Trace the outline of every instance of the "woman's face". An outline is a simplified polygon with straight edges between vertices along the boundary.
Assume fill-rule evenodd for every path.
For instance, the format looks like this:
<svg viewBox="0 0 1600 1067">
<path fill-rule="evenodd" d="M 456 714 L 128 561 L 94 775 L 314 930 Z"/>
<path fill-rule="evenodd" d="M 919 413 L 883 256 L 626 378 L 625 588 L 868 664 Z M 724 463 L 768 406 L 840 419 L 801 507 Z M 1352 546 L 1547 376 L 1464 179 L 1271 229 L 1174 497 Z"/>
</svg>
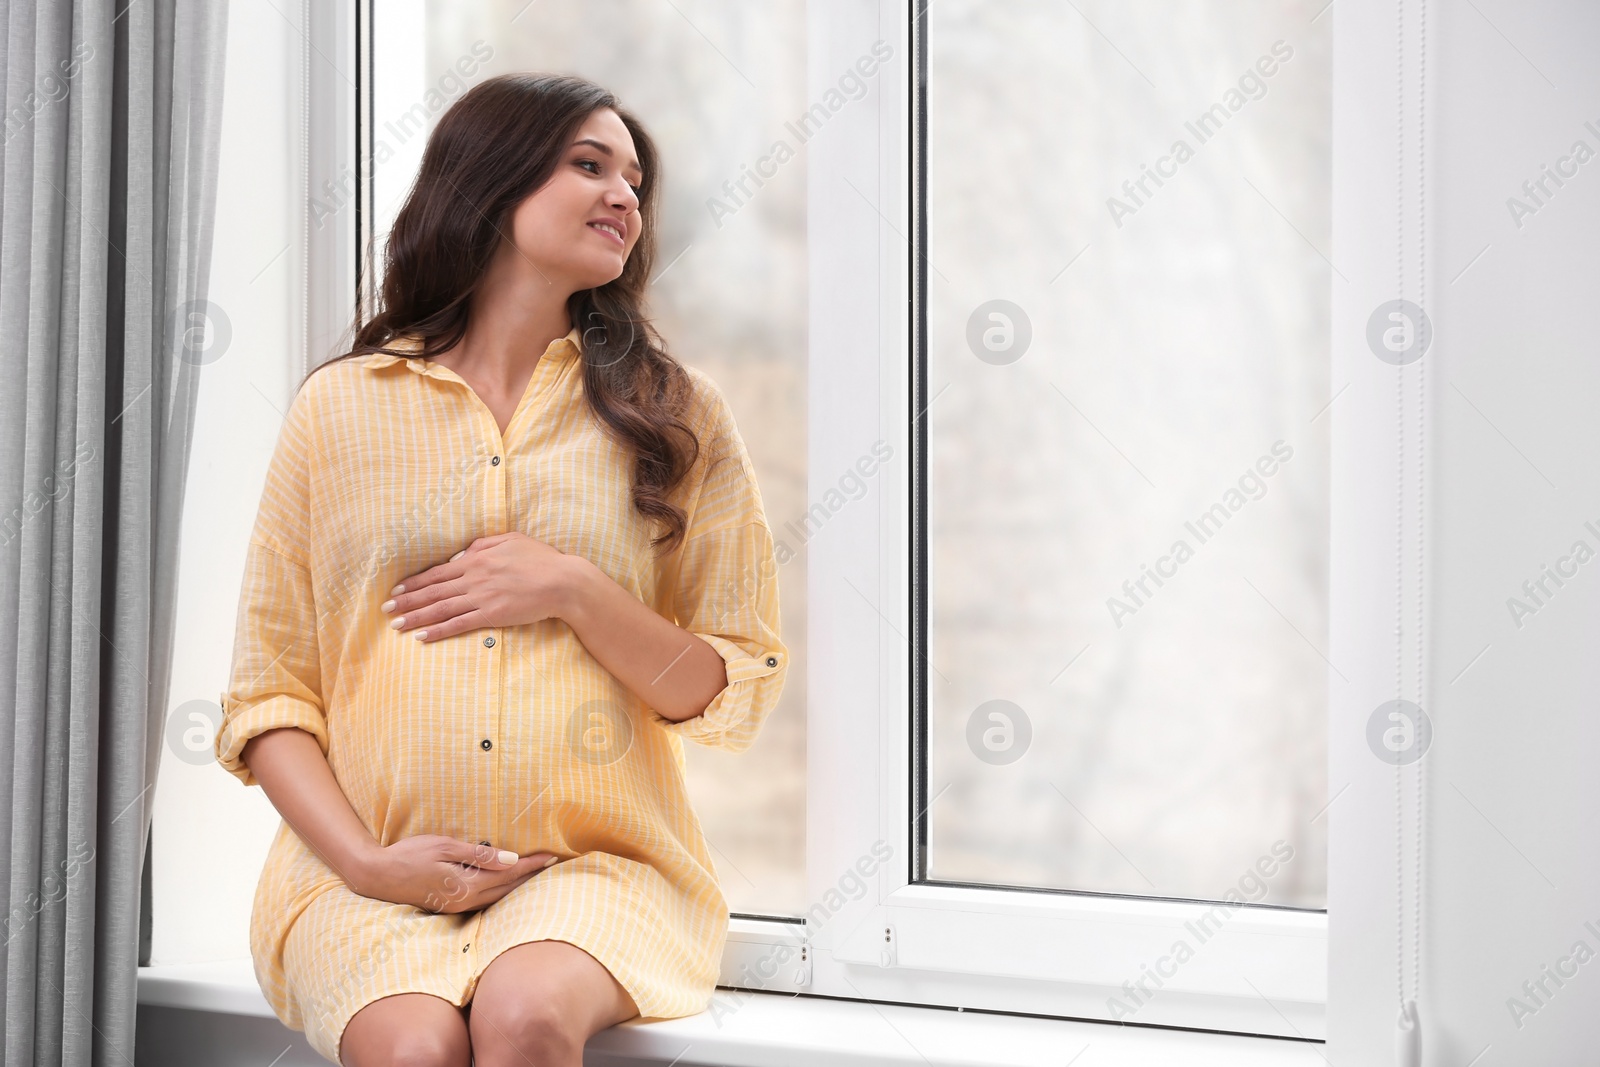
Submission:
<svg viewBox="0 0 1600 1067">
<path fill-rule="evenodd" d="M 636 190 L 642 179 L 631 137 L 622 120 L 611 109 L 599 109 L 588 117 L 569 144 L 551 178 L 517 207 L 512 220 L 513 240 L 522 257 L 551 282 L 574 292 L 603 285 L 620 276 L 643 227 Z M 621 230 L 621 240 L 598 223 L 609 223 Z"/>
</svg>

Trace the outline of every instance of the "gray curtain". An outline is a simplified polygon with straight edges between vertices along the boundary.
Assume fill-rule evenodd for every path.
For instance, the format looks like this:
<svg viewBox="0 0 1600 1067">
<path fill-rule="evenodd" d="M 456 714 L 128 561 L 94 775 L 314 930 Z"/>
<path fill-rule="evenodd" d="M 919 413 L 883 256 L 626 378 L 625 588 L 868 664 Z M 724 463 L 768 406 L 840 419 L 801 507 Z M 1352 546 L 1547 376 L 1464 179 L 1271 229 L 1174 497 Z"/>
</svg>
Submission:
<svg viewBox="0 0 1600 1067">
<path fill-rule="evenodd" d="M 12 712 L 0 719 L 0 870 L 8 903 L 0 942 L 6 1067 L 54 1064 L 132 1067 L 142 872 L 169 685 L 179 528 L 199 373 L 207 348 L 207 283 L 214 218 L 227 0 L 0 0 L 3 27 L 4 140 L 0 145 L 0 564 L 0 689 Z"/>
</svg>

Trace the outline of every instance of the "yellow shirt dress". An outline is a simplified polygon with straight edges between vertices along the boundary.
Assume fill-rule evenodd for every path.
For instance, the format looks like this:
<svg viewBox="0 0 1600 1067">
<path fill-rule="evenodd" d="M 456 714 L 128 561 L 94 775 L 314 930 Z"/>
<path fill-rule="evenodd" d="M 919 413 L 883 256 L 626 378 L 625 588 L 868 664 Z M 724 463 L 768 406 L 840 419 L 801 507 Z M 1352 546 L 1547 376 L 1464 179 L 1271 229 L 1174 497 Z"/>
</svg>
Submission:
<svg viewBox="0 0 1600 1067">
<path fill-rule="evenodd" d="M 729 914 L 705 839 L 685 789 L 683 739 L 738 752 L 750 747 L 781 694 L 789 657 L 780 637 L 777 564 L 752 466 L 726 400 L 709 376 L 688 367 L 697 398 L 688 421 L 702 446 L 699 460 L 670 497 L 689 515 L 685 542 L 656 558 L 648 542 L 659 529 L 633 509 L 628 458 L 591 412 L 584 397 L 580 333 L 576 329 L 546 349 L 503 436 L 491 411 L 460 376 L 440 364 L 382 353 L 351 357 L 315 372 L 296 394 L 279 433 L 248 551 L 216 759 L 247 786 L 258 783 L 239 756 L 248 739 L 272 728 L 298 727 L 316 738 L 354 811 L 380 845 L 425 833 L 527 853 L 550 851 L 561 860 L 478 912 L 438 913 L 358 895 L 281 821 L 254 895 L 249 938 L 257 980 L 278 1017 L 334 1063 L 345 1024 L 366 1003 L 398 992 L 427 992 L 464 1006 L 494 956 L 523 942 L 556 938 L 586 950 L 626 988 L 644 1017 L 677 1017 L 705 1010 L 718 976 Z M 380 607 L 400 580 L 443 562 L 478 538 L 511 529 L 584 557 L 664 617 L 709 642 L 724 658 L 728 684 L 700 715 L 676 724 L 651 710 L 599 664 L 562 620 L 474 630 L 426 644 L 392 628 Z M 389 347 L 416 352 L 414 337 Z"/>
</svg>

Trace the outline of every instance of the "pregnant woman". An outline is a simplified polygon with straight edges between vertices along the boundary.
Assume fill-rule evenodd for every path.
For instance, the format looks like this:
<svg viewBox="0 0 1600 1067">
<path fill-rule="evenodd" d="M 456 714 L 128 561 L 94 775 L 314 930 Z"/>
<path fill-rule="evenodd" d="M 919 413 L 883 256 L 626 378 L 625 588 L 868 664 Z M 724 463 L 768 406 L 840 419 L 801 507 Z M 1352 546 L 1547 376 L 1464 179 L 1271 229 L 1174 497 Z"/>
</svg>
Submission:
<svg viewBox="0 0 1600 1067">
<path fill-rule="evenodd" d="M 246 785 L 260 784 L 282 817 L 254 898 L 249 938 L 257 979 L 279 1018 L 334 1063 L 576 1067 L 591 1034 L 633 1016 L 676 1017 L 705 1010 L 718 975 L 729 912 L 685 784 L 684 739 L 737 752 L 749 748 L 780 696 L 789 657 L 780 635 L 776 560 L 753 469 L 726 400 L 710 378 L 671 359 L 641 311 L 655 259 L 658 152 L 642 126 L 606 90 L 575 77 L 516 74 L 481 82 L 441 116 L 389 239 L 379 313 L 359 327 L 352 350 L 308 374 L 288 409 L 270 465 L 248 552 L 217 760 Z"/>
</svg>

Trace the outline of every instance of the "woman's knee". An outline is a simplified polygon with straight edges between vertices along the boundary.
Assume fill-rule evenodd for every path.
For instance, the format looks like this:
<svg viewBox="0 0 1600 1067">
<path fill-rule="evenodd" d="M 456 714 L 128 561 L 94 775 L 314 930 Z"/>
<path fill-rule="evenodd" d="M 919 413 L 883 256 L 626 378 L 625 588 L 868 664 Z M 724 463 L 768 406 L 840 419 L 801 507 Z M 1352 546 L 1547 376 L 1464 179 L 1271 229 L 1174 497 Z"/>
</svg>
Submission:
<svg viewBox="0 0 1600 1067">
<path fill-rule="evenodd" d="M 491 1065 L 502 1062 L 519 1064 L 567 1061 L 581 1054 L 588 1036 L 578 1016 L 547 997 L 531 995 L 518 998 L 497 998 L 493 1005 L 475 998 L 469 1016 L 473 1047 L 480 1063 Z"/>
<path fill-rule="evenodd" d="M 578 1064 L 587 1039 L 603 1028 L 638 1014 L 629 996 L 601 963 L 583 949 L 559 940 L 548 939 L 516 945 L 494 957 L 480 978 L 468 1010 L 471 1044 L 478 1067 L 524 1067 L 528 1063 Z"/>
<path fill-rule="evenodd" d="M 470 1034 L 462 1009 L 437 996 L 419 993 L 405 993 L 381 998 L 366 1005 L 355 1014 L 346 1026 L 339 1047 L 340 1063 L 345 1067 L 468 1067 L 471 1061 Z"/>
</svg>

